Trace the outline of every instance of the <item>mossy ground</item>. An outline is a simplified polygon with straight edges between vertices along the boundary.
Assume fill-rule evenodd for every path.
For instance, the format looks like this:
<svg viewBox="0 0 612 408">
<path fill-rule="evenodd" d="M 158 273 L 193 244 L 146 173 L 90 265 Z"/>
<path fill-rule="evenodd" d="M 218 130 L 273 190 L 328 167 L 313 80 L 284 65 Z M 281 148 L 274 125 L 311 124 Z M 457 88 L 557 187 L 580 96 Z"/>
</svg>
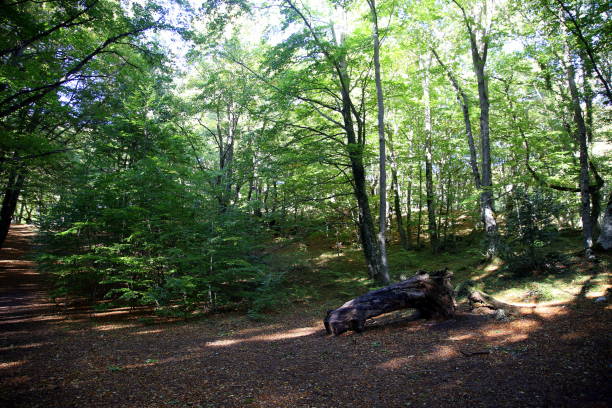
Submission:
<svg viewBox="0 0 612 408">
<path fill-rule="evenodd" d="M 406 279 L 420 270 L 430 271 L 447 268 L 454 272 L 453 283 L 457 286 L 466 281 L 471 281 L 480 289 L 504 301 L 525 303 L 568 302 L 579 296 L 590 298 L 604 295 L 611 284 L 609 266 L 612 259 L 610 255 L 600 254 L 597 262 L 587 262 L 580 256 L 581 240 L 579 232 L 571 231 L 563 233 L 544 252 L 559 254 L 562 261 L 556 263 L 554 271 L 544 272 L 534 271 L 520 277 L 509 270 L 507 261 L 497 258 L 485 262 L 478 237 L 465 237 L 448 246 L 445 251 L 435 254 L 427 247 L 405 250 L 393 242 L 388 248 L 388 258 L 392 280 Z M 330 307 L 377 287 L 368 277 L 361 250 L 355 245 L 349 245 L 338 248 L 332 240 L 318 235 L 313 237 L 284 240 L 283 248 L 269 253 L 268 263 L 284 273 L 283 287 L 294 304 Z"/>
</svg>

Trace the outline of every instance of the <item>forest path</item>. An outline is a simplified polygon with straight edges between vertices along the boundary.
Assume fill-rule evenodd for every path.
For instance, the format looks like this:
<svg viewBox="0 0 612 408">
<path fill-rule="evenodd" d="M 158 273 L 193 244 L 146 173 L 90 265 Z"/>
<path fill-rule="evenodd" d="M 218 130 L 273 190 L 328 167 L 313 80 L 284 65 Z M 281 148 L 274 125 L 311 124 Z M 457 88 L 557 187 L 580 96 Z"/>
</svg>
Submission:
<svg viewBox="0 0 612 408">
<path fill-rule="evenodd" d="M 395 313 L 379 318 L 362 334 L 348 334 L 337 337 L 326 336 L 321 321 L 321 305 L 311 305 L 272 316 L 265 322 L 253 322 L 240 315 L 219 315 L 195 321 L 154 324 L 154 319 L 119 309 L 103 313 L 58 307 L 48 302 L 43 278 L 33 270 L 33 264 L 26 259 L 33 230 L 28 227 L 15 226 L 5 249 L 0 251 L 0 407 L 376 407 L 596 407 L 610 407 L 610 306 L 585 300 L 565 307 L 545 308 L 503 323 L 462 311 L 455 319 L 443 322 L 407 322 Z"/>
</svg>

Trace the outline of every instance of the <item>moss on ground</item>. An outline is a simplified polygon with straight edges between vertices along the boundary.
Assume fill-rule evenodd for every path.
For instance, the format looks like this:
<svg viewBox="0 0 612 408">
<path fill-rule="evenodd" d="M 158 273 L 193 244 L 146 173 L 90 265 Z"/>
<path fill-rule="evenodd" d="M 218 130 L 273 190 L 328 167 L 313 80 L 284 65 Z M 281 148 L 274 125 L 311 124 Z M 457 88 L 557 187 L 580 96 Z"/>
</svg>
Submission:
<svg viewBox="0 0 612 408">
<path fill-rule="evenodd" d="M 547 302 L 565 302 L 580 296 L 588 297 L 601 296 L 611 284 L 609 268 L 611 256 L 601 255 L 599 263 L 585 262 L 578 254 L 580 250 L 580 235 L 575 232 L 568 232 L 560 236 L 548 249 L 552 253 L 559 254 L 560 258 L 552 272 L 542 273 L 534 271 L 526 276 L 516 276 L 509 272 L 505 261 L 498 258 L 484 262 L 479 239 L 469 239 L 460 241 L 444 252 L 435 255 L 427 248 L 404 250 L 398 245 L 389 245 L 388 257 L 392 279 L 396 281 L 410 277 L 420 270 L 430 271 L 447 268 L 454 272 L 454 284 L 459 284 L 468 280 L 472 281 L 482 290 L 505 301 L 534 303 Z M 281 250 L 271 252 L 266 263 L 284 271 L 284 287 L 293 303 L 324 308 L 336 307 L 340 303 L 377 287 L 367 276 L 366 267 L 361 250 L 355 246 L 337 248 L 332 241 L 320 236 L 315 240 L 298 240 L 285 244 Z"/>
</svg>

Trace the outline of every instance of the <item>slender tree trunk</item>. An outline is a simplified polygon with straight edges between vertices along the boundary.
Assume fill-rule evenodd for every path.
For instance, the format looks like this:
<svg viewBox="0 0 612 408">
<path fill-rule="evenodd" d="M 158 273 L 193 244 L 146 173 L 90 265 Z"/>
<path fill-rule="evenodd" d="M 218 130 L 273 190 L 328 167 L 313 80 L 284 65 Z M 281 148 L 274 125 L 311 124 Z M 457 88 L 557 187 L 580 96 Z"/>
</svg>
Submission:
<svg viewBox="0 0 612 408">
<path fill-rule="evenodd" d="M 381 79 L 381 71 L 379 54 L 380 52 L 379 33 L 375 0 L 368 0 L 370 7 L 372 18 L 372 29 L 374 53 L 373 58 L 375 73 L 375 80 L 377 95 L 377 113 L 379 144 L 379 157 L 380 191 L 379 195 L 380 199 L 379 206 L 379 231 L 378 235 L 379 257 L 379 275 L 381 283 L 386 284 L 390 282 L 388 263 L 386 249 L 386 231 L 387 213 L 386 170 L 385 132 L 384 129 L 384 103 Z"/>
<path fill-rule="evenodd" d="M 447 184 L 446 191 L 446 202 L 444 219 L 443 236 L 444 234 L 443 244 L 446 248 L 448 237 L 449 220 L 451 216 L 451 210 L 453 197 L 452 190 L 452 167 L 448 174 Z"/>
<path fill-rule="evenodd" d="M 587 135 L 587 130 L 580 104 L 580 98 L 575 80 L 575 72 L 568 43 L 566 39 L 564 49 L 564 61 L 572 103 L 572 108 L 574 115 L 574 120 L 576 127 L 576 138 L 579 145 L 580 181 L 581 209 L 581 218 L 583 226 L 583 242 L 585 250 L 585 255 L 588 257 L 592 256 L 593 240 L 593 225 L 591 217 L 589 186 L 589 165 Z"/>
<path fill-rule="evenodd" d="M 476 188 L 479 189 L 481 185 L 480 173 L 478 168 L 477 159 L 477 155 L 472 130 L 471 121 L 469 113 L 469 101 L 467 96 L 449 68 L 442 61 L 436 51 L 432 48 L 432 52 L 439 64 L 445 71 L 456 92 L 456 97 L 462 111 L 464 121 L 465 131 L 469 149 L 470 157 L 470 164 Z"/>
<path fill-rule="evenodd" d="M 32 222 L 32 214 L 33 208 L 31 207 L 26 207 L 26 219 L 25 217 L 26 224 L 31 224 Z"/>
<path fill-rule="evenodd" d="M 591 211 L 590 216 L 593 228 L 593 242 L 596 242 L 601 232 L 601 226 L 599 220 L 601 213 L 601 202 L 602 198 L 600 189 L 596 189 L 590 188 L 589 194 L 590 194 L 591 207 Z"/>
<path fill-rule="evenodd" d="M 366 182 L 362 147 L 358 149 L 352 149 L 350 153 L 350 158 L 352 173 L 354 180 L 354 192 L 357 200 L 359 213 L 359 231 L 364 255 L 368 269 L 369 276 L 373 279 L 379 280 L 379 267 L 378 256 L 375 237 L 374 224 L 369 205 Z M 354 139 L 354 134 L 349 139 Z M 352 125 L 346 129 L 352 129 Z M 347 130 L 347 134 L 352 132 Z"/>
<path fill-rule="evenodd" d="M 273 190 L 272 199 L 272 204 L 271 211 L 274 215 L 276 213 L 278 204 L 278 197 L 277 180 L 272 180 L 272 186 Z"/>
<path fill-rule="evenodd" d="M 397 174 L 398 171 L 392 170 L 392 180 L 394 191 L 394 211 L 395 211 L 397 227 L 400 239 L 400 244 L 404 249 L 408 250 L 409 246 L 405 228 L 404 227 L 403 218 L 401 208 L 401 199 Z"/>
<path fill-rule="evenodd" d="M 438 236 L 436 220 L 435 198 L 433 177 L 432 138 L 431 111 L 431 105 L 429 91 L 430 82 L 429 73 L 429 67 L 428 63 L 424 70 L 423 87 L 424 119 L 425 143 L 426 150 L 425 153 L 425 167 L 426 189 L 426 199 L 428 214 L 428 230 L 432 252 L 437 252 L 438 248 Z"/>
<path fill-rule="evenodd" d="M 583 57 L 583 82 L 585 106 L 585 122 L 587 139 L 587 143 L 593 143 L 593 103 L 594 95 L 590 83 L 592 76 L 592 68 L 589 62 Z M 596 242 L 601 231 L 601 227 L 599 221 L 599 217 L 601 213 L 601 188 L 590 188 L 591 212 L 591 221 L 593 225 L 593 241 Z"/>
<path fill-rule="evenodd" d="M 442 175 L 441 175 L 435 179 L 437 187 L 438 193 L 436 209 L 437 210 L 436 217 L 436 223 L 438 234 L 438 243 L 441 244 L 442 236 L 442 218 L 445 200 L 446 200 L 446 188 L 444 184 Z M 440 166 L 440 172 L 443 172 L 442 166 Z"/>
<path fill-rule="evenodd" d="M 332 53 L 324 42 L 320 40 L 319 35 L 303 12 L 290 0 L 283 0 L 302 20 L 312 36 L 315 42 L 335 73 L 341 95 L 341 112 L 343 120 L 343 129 L 346 135 L 350 163 L 353 177 L 354 191 L 358 205 L 358 219 L 360 236 L 369 275 L 373 279 L 380 281 L 384 280 L 380 273 L 380 265 L 375 231 L 368 200 L 366 187 L 365 170 L 363 162 L 363 152 L 365 141 L 365 120 L 353 105 L 350 94 L 351 89 L 346 61 L 342 52 L 338 57 Z M 358 132 L 355 132 L 355 124 L 353 120 L 353 108 L 355 112 L 355 120 L 357 124 Z"/>
<path fill-rule="evenodd" d="M 10 229 L 11 221 L 14 215 L 17 204 L 25 179 L 25 173 L 16 169 L 12 169 L 9 175 L 7 185 L 5 189 L 1 208 L 0 209 L 0 249 L 3 245 Z"/>
<path fill-rule="evenodd" d="M 394 149 L 392 136 L 390 134 L 389 139 L 389 144 L 392 178 L 392 186 L 394 193 L 394 208 L 401 247 L 407 250 L 409 249 L 409 245 L 404 227 L 401 206 L 401 193 L 398 179 L 397 160 Z"/>
<path fill-rule="evenodd" d="M 488 80 L 485 75 L 484 68 L 485 60 L 480 63 L 475 62 L 475 70 L 477 75 L 478 83 L 480 111 L 481 160 L 482 178 L 481 206 L 484 225 L 487 238 L 487 253 L 489 257 L 493 257 L 497 253 L 498 239 L 498 234 L 494 208 L 492 186 L 493 188 L 490 148 L 489 109 L 488 84 Z"/>
<path fill-rule="evenodd" d="M 587 139 L 588 143 L 592 143 L 593 139 L 593 104 L 594 94 L 590 84 L 590 80 L 592 77 L 592 69 L 588 63 L 583 59 L 583 80 L 584 96 L 586 112 L 586 117 L 585 119 L 586 123 L 586 127 Z"/>
<path fill-rule="evenodd" d="M 461 4 L 454 0 L 452 1 L 460 8 L 469 35 L 473 65 L 477 80 L 480 112 L 481 169 L 481 191 L 480 200 L 481 214 L 485 229 L 487 242 L 487 258 L 491 258 L 498 252 L 498 230 L 494 211 L 492 171 L 491 167 L 490 144 L 489 109 L 488 78 L 485 72 L 489 43 L 489 35 L 490 15 L 491 11 L 486 3 L 484 7 L 484 12 L 480 44 L 472 25 L 472 21 Z"/>
<path fill-rule="evenodd" d="M 263 191 L 262 192 L 263 187 L 263 183 L 262 179 L 256 177 L 255 182 L 255 199 L 257 203 L 257 205 L 254 209 L 254 215 L 258 217 L 262 217 L 263 215 L 262 209 L 263 203 L 262 197 Z"/>
<path fill-rule="evenodd" d="M 267 180 L 265 184 L 265 189 L 263 192 L 263 205 L 264 211 L 266 215 L 270 212 L 269 209 L 269 192 L 270 188 L 269 183 Z"/>
<path fill-rule="evenodd" d="M 412 182 L 411 179 L 408 183 L 407 194 L 407 207 L 406 230 L 406 240 L 407 248 L 410 248 L 412 240 L 412 202 L 411 198 L 412 192 Z"/>
<path fill-rule="evenodd" d="M 20 208 L 19 213 L 16 219 L 16 221 L 19 225 L 20 224 L 22 223 L 25 206 L 25 203 L 22 199 L 20 203 Z"/>
<path fill-rule="evenodd" d="M 365 174 L 365 168 L 363 162 L 363 146 L 358 142 L 351 112 L 351 107 L 350 96 L 344 86 L 341 90 L 343 104 L 342 113 L 348 144 L 351 148 L 349 152 L 349 156 L 354 183 L 354 192 L 357 200 L 359 213 L 358 217 L 360 238 L 370 278 L 379 281 L 383 280 L 380 274 L 380 269 L 379 258 L 373 219 L 370 211 Z M 344 71 L 342 75 L 346 75 Z"/>
<path fill-rule="evenodd" d="M 598 238 L 597 242 L 600 247 L 605 250 L 612 250 L 612 193 L 611 191 L 608 197 L 607 206 L 604 214 L 601 233 Z"/>
<path fill-rule="evenodd" d="M 421 240 L 422 218 L 422 167 L 420 163 L 419 164 L 419 195 L 418 206 L 417 229 L 417 248 L 421 249 Z"/>
</svg>

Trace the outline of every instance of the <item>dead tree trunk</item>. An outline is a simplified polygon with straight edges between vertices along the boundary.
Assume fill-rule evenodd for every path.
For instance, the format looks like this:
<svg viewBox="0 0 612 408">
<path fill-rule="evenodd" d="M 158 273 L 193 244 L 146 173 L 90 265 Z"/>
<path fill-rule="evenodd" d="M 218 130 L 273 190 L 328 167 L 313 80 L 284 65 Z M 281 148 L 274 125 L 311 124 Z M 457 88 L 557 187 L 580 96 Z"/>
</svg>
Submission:
<svg viewBox="0 0 612 408">
<path fill-rule="evenodd" d="M 396 310 L 410 308 L 416 309 L 420 316 L 426 318 L 439 317 L 448 318 L 454 315 L 456 307 L 453 289 L 450 282 L 452 273 L 446 269 L 430 273 L 422 272 L 408 279 L 394 284 L 365 294 L 347 302 L 337 309 L 328 311 L 327 315 L 323 321 L 328 334 L 338 335 L 349 330 L 359 332 L 363 330 L 367 319 L 373 317 Z"/>
</svg>

